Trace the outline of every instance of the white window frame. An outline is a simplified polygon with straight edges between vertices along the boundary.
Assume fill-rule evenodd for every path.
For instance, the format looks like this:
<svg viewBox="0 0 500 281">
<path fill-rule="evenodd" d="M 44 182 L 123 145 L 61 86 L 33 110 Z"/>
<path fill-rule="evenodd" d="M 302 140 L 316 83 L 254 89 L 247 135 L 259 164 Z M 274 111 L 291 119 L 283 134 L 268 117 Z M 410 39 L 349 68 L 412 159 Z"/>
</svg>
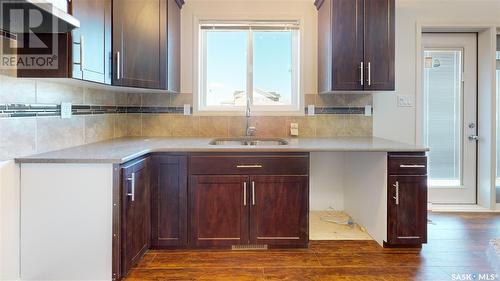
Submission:
<svg viewBox="0 0 500 281">
<path fill-rule="evenodd" d="M 206 73 L 207 59 L 206 48 L 206 39 L 207 29 L 202 29 L 202 26 L 215 26 L 224 31 L 224 26 L 228 26 L 228 31 L 230 26 L 237 26 L 247 30 L 247 75 L 246 82 L 247 86 L 246 90 L 250 97 L 250 105 L 253 115 L 281 115 L 286 114 L 303 115 L 304 111 L 302 109 L 303 98 L 301 93 L 300 52 L 301 41 L 300 40 L 301 35 L 300 20 L 266 21 L 260 20 L 248 21 L 228 20 L 221 21 L 205 20 L 201 20 L 197 22 L 198 34 L 198 66 L 197 97 L 195 100 L 195 114 L 202 115 L 210 114 L 225 115 L 240 115 L 245 113 L 245 106 L 207 106 Z M 295 30 L 292 33 L 292 82 L 291 105 L 253 105 L 253 31 L 257 31 L 261 30 L 264 25 L 268 31 L 272 31 L 274 26 L 278 30 Z M 258 27 L 262 28 L 256 29 Z"/>
</svg>

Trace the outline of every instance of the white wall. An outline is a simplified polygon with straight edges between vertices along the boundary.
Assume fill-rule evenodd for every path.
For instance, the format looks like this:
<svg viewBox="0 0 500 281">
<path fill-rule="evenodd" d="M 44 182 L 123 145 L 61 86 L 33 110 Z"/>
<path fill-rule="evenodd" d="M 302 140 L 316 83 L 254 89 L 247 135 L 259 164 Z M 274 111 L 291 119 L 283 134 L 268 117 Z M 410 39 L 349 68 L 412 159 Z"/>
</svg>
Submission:
<svg viewBox="0 0 500 281">
<path fill-rule="evenodd" d="M 0 162 L 0 280 L 14 280 L 18 279 L 19 273 L 19 219 L 20 213 L 19 206 L 20 202 L 19 191 L 19 167 L 12 161 L 6 161 L 4 162 Z"/>
<path fill-rule="evenodd" d="M 336 210 L 344 210 L 344 157 L 345 153 L 341 152 L 316 152 L 310 154 L 310 210 L 326 210 L 333 207 Z"/>
<path fill-rule="evenodd" d="M 483 25 L 500 25 L 500 1 L 494 0 L 396 0 L 396 93 L 380 93 L 374 94 L 374 135 L 380 137 L 408 143 L 417 143 L 416 135 L 416 107 L 397 107 L 396 95 L 407 95 L 412 97 L 413 101 L 419 101 L 416 92 L 416 55 L 417 45 L 416 38 L 417 22 L 424 23 L 446 24 L 462 26 L 482 24 Z"/>
</svg>

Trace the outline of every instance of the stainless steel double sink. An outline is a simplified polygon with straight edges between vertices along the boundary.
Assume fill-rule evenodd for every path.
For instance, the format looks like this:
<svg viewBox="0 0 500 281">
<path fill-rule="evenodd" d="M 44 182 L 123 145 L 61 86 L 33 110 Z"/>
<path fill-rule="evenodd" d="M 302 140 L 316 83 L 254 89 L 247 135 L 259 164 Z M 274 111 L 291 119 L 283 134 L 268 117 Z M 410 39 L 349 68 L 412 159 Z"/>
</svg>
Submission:
<svg viewBox="0 0 500 281">
<path fill-rule="evenodd" d="M 287 145 L 290 143 L 286 139 L 278 138 L 266 138 L 244 137 L 238 138 L 220 138 L 214 139 L 209 142 L 210 145 L 236 146 L 280 146 Z"/>
</svg>

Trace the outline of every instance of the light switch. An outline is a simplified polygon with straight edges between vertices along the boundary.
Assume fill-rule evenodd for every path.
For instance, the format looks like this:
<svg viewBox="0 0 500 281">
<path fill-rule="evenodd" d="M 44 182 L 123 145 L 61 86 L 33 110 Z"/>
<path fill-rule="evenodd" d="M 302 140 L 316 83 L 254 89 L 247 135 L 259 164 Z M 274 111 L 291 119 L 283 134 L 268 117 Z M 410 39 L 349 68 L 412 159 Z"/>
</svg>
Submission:
<svg viewBox="0 0 500 281">
<path fill-rule="evenodd" d="M 61 118 L 63 119 L 67 119 L 72 117 L 72 104 L 68 102 L 62 102 L 60 106 L 61 108 Z"/>
<path fill-rule="evenodd" d="M 413 107 L 413 100 L 411 96 L 403 95 L 398 95 L 397 100 L 398 98 L 398 107 Z"/>
</svg>

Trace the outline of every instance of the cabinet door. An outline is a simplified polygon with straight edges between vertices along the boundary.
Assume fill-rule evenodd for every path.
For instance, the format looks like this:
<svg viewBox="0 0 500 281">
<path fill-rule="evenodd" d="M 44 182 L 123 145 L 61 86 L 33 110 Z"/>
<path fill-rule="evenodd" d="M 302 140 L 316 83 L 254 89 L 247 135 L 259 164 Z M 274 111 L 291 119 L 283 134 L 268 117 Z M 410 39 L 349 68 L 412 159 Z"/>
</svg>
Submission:
<svg viewBox="0 0 500 281">
<path fill-rule="evenodd" d="M 427 176 L 389 176 L 388 189 L 388 244 L 397 245 L 418 245 L 426 241 L 427 225 Z"/>
<path fill-rule="evenodd" d="M 161 38 L 161 61 L 160 70 L 161 88 L 173 92 L 180 92 L 180 14 L 181 8 L 179 0 L 166 0 L 162 2 L 162 10 L 167 12 L 161 16 L 161 30 L 160 34 Z"/>
<path fill-rule="evenodd" d="M 189 189 L 190 213 L 190 241 L 191 245 L 197 247 L 228 246 L 248 243 L 248 190 L 247 183 L 248 177 L 244 176 L 192 176 Z"/>
<path fill-rule="evenodd" d="M 365 15 L 364 24 L 364 50 L 365 72 L 365 90 L 373 91 L 386 90 L 394 90 L 395 84 L 395 29 L 395 0 L 364 0 L 364 11 Z"/>
<path fill-rule="evenodd" d="M 308 176 L 253 176 L 249 179 L 251 184 L 250 191 L 250 239 L 251 243 L 258 244 L 297 246 L 307 246 L 308 240 L 308 212 L 309 208 L 308 183 Z"/>
<path fill-rule="evenodd" d="M 187 156 L 183 155 L 159 155 L 153 157 L 152 192 L 152 246 L 156 248 L 186 246 L 187 244 Z"/>
<path fill-rule="evenodd" d="M 150 244 L 150 172 L 148 168 L 148 159 L 144 158 L 133 163 L 125 165 L 122 169 L 122 232 L 122 276 L 125 276 L 130 268 L 135 265 L 148 249 Z"/>
<path fill-rule="evenodd" d="M 160 6 L 162 0 L 143 0 L 139 1 L 135 0 L 117 0 L 113 7 L 113 49 L 114 59 L 113 84 L 122 86 L 152 88 L 159 88 L 160 84 Z"/>
<path fill-rule="evenodd" d="M 71 3 L 73 15 L 80 20 L 81 27 L 72 31 L 73 53 L 73 78 L 81 79 L 101 83 L 111 84 L 111 0 L 73 0 Z"/>
<path fill-rule="evenodd" d="M 363 0 L 331 0 L 332 18 L 331 16 L 332 36 L 333 67 L 332 74 L 332 90 L 336 91 L 341 90 L 348 90 L 350 91 L 363 90 L 363 86 L 362 73 L 363 69 L 362 65 L 363 61 Z"/>
</svg>

